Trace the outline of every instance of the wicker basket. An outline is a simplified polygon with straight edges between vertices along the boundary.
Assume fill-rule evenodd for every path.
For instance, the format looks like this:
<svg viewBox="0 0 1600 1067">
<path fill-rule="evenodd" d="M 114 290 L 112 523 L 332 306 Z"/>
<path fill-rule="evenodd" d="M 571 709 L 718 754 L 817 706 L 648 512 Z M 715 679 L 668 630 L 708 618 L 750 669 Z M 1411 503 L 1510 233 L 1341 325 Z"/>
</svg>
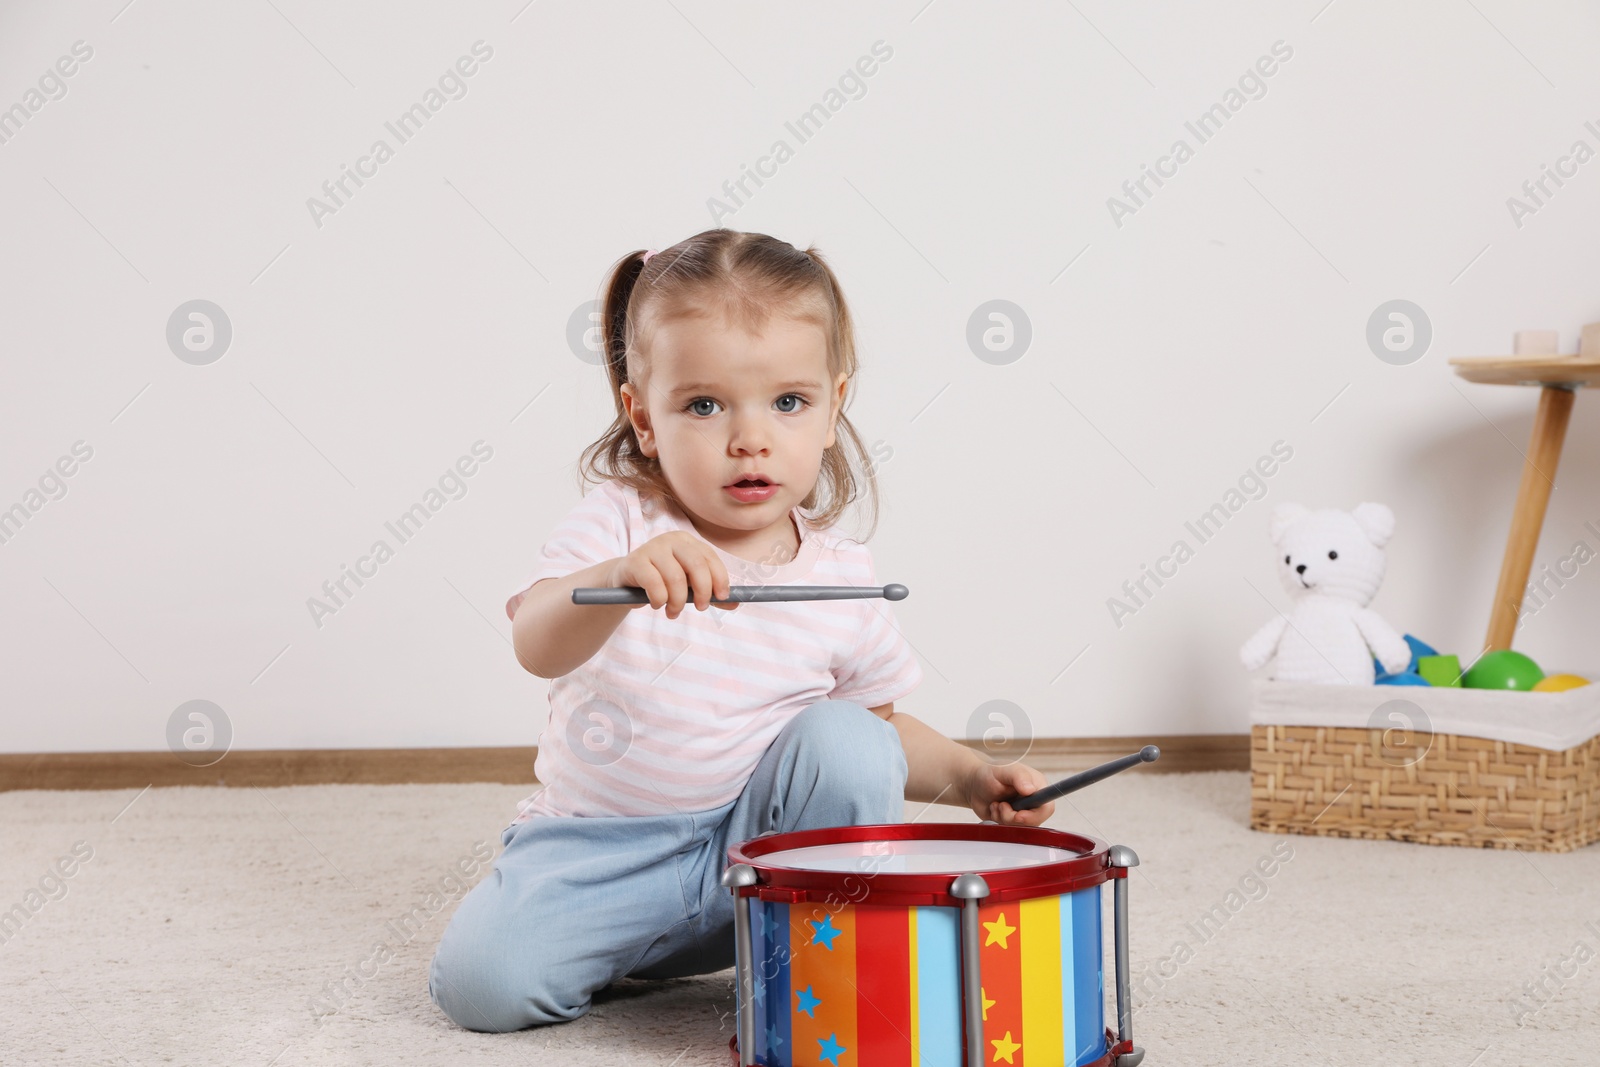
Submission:
<svg viewBox="0 0 1600 1067">
<path fill-rule="evenodd" d="M 1386 728 L 1262 723 L 1258 713 L 1252 726 L 1252 827 L 1256 830 L 1564 853 L 1600 838 L 1600 735 L 1562 750 L 1476 736 Z M 1423 697 L 1412 687 L 1393 696 L 1427 701 L 1433 724 L 1449 720 L 1454 702 L 1495 699 L 1524 716 L 1552 707 L 1528 702 L 1560 699 L 1562 694 L 1495 693 L 1436 690 Z M 1348 690 L 1330 697 L 1370 706 L 1374 699 L 1391 695 L 1368 687 L 1320 687 L 1316 700 L 1328 701 L 1327 688 Z M 1285 704 L 1279 683 L 1257 682 L 1257 710 L 1270 701 L 1281 717 Z"/>
</svg>

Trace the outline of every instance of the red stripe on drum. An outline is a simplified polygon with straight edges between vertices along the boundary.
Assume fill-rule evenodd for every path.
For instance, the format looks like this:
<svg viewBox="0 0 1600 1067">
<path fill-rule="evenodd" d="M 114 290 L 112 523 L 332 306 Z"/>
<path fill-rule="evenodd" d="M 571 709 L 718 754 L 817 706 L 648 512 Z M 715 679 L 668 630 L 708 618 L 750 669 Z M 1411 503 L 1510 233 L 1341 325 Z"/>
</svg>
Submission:
<svg viewBox="0 0 1600 1067">
<path fill-rule="evenodd" d="M 979 908 L 979 934 L 980 986 L 983 1004 L 984 1062 L 988 1064 L 1002 1063 L 1017 1067 L 1026 1067 L 1023 1053 L 1022 940 L 1019 901 L 992 904 L 981 904 Z"/>
<path fill-rule="evenodd" d="M 910 987 L 912 979 L 908 908 L 859 905 L 853 908 L 856 934 L 857 1038 L 860 1063 L 877 1067 L 911 1067 L 911 1018 Z"/>
</svg>

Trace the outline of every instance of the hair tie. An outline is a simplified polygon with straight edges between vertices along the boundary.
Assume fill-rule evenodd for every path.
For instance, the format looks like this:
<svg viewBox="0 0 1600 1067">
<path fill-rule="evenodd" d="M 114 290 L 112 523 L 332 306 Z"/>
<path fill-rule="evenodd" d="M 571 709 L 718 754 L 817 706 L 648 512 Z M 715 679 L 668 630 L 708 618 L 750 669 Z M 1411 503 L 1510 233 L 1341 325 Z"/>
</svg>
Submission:
<svg viewBox="0 0 1600 1067">
<path fill-rule="evenodd" d="M 642 259 L 642 264 L 647 264 L 651 257 L 657 254 L 657 250 L 652 249 L 645 252 Z"/>
</svg>

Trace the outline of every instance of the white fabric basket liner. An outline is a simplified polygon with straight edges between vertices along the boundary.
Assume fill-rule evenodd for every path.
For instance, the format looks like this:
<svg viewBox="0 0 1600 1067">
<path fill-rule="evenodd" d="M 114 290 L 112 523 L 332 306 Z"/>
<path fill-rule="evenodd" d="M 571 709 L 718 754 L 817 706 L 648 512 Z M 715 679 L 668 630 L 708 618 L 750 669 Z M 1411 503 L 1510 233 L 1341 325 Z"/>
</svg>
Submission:
<svg viewBox="0 0 1600 1067">
<path fill-rule="evenodd" d="M 1317 684 L 1252 678 L 1251 725 L 1361 728 L 1405 727 L 1420 732 L 1471 736 L 1558 751 L 1574 748 L 1600 733 L 1600 681 L 1565 692 L 1525 692 L 1447 687 Z M 1380 707 L 1391 700 L 1408 700 L 1422 711 L 1425 720 L 1410 723 L 1378 712 Z M 1592 679 L 1600 678 L 1600 672 L 1589 670 L 1553 671 L 1547 673 L 1573 673 Z"/>
</svg>

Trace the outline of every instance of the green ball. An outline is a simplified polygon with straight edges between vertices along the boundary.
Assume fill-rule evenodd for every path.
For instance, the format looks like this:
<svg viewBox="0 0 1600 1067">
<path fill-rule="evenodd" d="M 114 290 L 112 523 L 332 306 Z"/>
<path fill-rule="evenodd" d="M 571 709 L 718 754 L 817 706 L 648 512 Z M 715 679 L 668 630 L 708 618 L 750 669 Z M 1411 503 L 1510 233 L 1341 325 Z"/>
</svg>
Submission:
<svg viewBox="0 0 1600 1067">
<path fill-rule="evenodd" d="M 1487 653 L 1477 660 L 1462 676 L 1462 685 L 1469 688 L 1531 691 L 1535 685 L 1545 677 L 1544 672 L 1531 658 L 1513 650 L 1496 650 Z"/>
</svg>

